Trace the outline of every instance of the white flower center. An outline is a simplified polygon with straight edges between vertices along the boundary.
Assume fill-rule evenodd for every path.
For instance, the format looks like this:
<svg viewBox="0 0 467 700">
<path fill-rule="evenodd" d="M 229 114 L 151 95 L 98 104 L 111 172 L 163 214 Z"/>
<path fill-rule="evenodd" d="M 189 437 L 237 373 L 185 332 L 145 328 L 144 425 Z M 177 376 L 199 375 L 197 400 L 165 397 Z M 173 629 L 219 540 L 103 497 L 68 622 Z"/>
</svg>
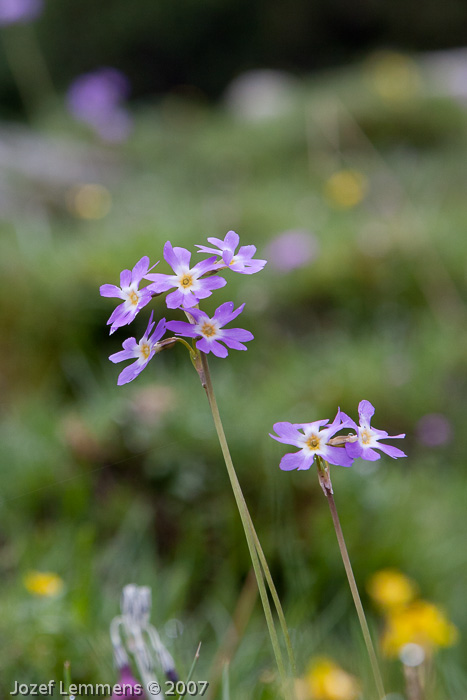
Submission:
<svg viewBox="0 0 467 700">
<path fill-rule="evenodd" d="M 181 290 L 184 291 L 184 290 L 188 290 L 193 286 L 194 282 L 193 276 L 188 272 L 186 272 L 179 276 L 179 285 Z"/>
<path fill-rule="evenodd" d="M 140 342 L 139 350 L 140 360 L 144 362 L 144 361 L 148 360 L 149 357 L 151 352 L 151 345 L 147 342 L 142 342 L 144 341 Z"/>
<path fill-rule="evenodd" d="M 361 442 L 365 445 L 369 445 L 372 439 L 372 435 L 370 430 L 368 429 L 363 429 L 360 434 L 360 436 Z"/>
</svg>

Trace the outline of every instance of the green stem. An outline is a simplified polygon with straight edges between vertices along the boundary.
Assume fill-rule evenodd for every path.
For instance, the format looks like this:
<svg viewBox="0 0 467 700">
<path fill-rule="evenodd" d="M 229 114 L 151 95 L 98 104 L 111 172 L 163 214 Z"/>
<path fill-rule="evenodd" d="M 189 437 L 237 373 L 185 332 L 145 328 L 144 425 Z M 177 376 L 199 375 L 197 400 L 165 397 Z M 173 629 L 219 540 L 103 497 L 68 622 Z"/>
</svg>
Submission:
<svg viewBox="0 0 467 700">
<path fill-rule="evenodd" d="M 385 693 L 382 678 L 367 622 L 350 561 L 335 503 L 333 495 L 332 488 L 327 487 L 323 489 L 328 501 L 335 530 L 341 554 L 348 580 L 357 613 L 371 665 L 378 694 L 381 700 L 385 697 Z"/>
<path fill-rule="evenodd" d="M 286 677 L 285 668 L 269 601 L 258 556 L 250 515 L 241 489 L 231 457 L 219 412 L 212 384 L 206 353 L 200 353 L 202 370 L 200 377 L 208 399 L 221 448 L 246 537 L 262 603 L 272 645 L 283 688 L 286 684 Z"/>
</svg>

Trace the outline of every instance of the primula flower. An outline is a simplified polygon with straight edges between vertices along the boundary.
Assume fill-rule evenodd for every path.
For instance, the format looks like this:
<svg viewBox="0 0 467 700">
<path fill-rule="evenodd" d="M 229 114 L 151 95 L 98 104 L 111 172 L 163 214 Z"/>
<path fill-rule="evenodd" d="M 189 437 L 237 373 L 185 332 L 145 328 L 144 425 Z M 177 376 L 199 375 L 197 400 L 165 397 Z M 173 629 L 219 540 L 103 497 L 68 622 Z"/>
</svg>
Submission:
<svg viewBox="0 0 467 700">
<path fill-rule="evenodd" d="M 228 355 L 227 349 L 219 343 L 222 342 L 231 349 L 244 350 L 248 349 L 242 344 L 251 340 L 255 337 L 248 331 L 240 328 L 228 329 L 223 329 L 223 326 L 230 322 L 243 311 L 244 304 L 234 311 L 234 302 L 226 302 L 217 308 L 212 319 L 201 309 L 190 309 L 189 314 L 196 320 L 193 324 L 181 321 L 172 321 L 167 324 L 168 329 L 180 335 L 193 338 L 201 337 L 196 344 L 197 348 L 206 353 L 213 352 L 216 356 L 224 358 Z"/>
<path fill-rule="evenodd" d="M 111 284 L 105 284 L 100 287 L 100 295 L 106 297 L 115 297 L 123 299 L 123 303 L 118 306 L 111 315 L 106 325 L 111 324 L 110 334 L 114 333 L 116 329 L 132 322 L 137 314 L 152 298 L 152 294 L 148 287 L 139 290 L 138 286 L 149 270 L 149 257 L 143 256 L 136 264 L 131 271 L 126 269 L 121 272 L 120 279 L 121 288 Z"/>
<path fill-rule="evenodd" d="M 147 365 L 157 351 L 161 349 L 158 342 L 164 334 L 166 329 L 166 322 L 165 318 L 161 319 L 157 325 L 152 335 L 150 335 L 154 325 L 152 311 L 148 326 L 141 340 L 137 343 L 134 337 L 126 339 L 123 343 L 123 350 L 111 355 L 109 358 L 112 362 L 117 363 L 126 360 L 135 359 L 135 362 L 125 368 L 119 375 L 117 384 L 120 386 L 134 380 L 142 371 Z"/>
<path fill-rule="evenodd" d="M 359 404 L 358 410 L 360 423 L 360 427 L 342 411 L 340 414 L 343 420 L 347 421 L 348 425 L 355 429 L 357 433 L 356 440 L 345 444 L 345 449 L 348 455 L 353 459 L 360 457 L 366 460 L 373 461 L 380 459 L 380 455 L 374 450 L 378 449 L 395 459 L 399 457 L 406 457 L 405 453 L 399 449 L 389 445 L 379 443 L 379 440 L 386 439 L 404 438 L 405 434 L 393 436 L 389 436 L 387 432 L 370 427 L 371 418 L 375 412 L 373 405 L 368 400 L 362 400 Z"/>
<path fill-rule="evenodd" d="M 256 252 L 256 247 L 252 245 L 245 246 L 241 246 L 237 254 L 235 252 L 240 240 L 238 234 L 233 231 L 229 231 L 226 235 L 224 240 L 212 237 L 207 238 L 208 242 L 217 247 L 213 248 L 200 245 L 196 245 L 199 253 L 212 253 L 221 257 L 225 266 L 234 271 L 244 274 L 253 274 L 261 270 L 267 262 L 266 260 L 257 259 L 253 260 L 253 256 Z"/>
<path fill-rule="evenodd" d="M 280 463 L 280 468 L 287 471 L 295 469 L 305 470 L 310 468 L 315 456 L 320 456 L 330 464 L 351 467 L 353 460 L 343 448 L 327 445 L 328 441 L 340 430 L 350 424 L 346 421 L 342 422 L 339 412 L 331 425 L 326 419 L 306 424 L 292 424 L 288 422 L 280 422 L 273 425 L 277 435 L 270 434 L 271 437 L 279 442 L 300 448 L 299 452 L 285 454 Z"/>
<path fill-rule="evenodd" d="M 190 268 L 191 253 L 186 249 L 172 246 L 168 240 L 164 246 L 164 259 L 172 268 L 175 274 L 171 275 L 157 273 L 145 275 L 145 278 L 153 282 L 146 289 L 156 293 L 161 293 L 175 287 L 177 289 L 166 297 L 167 308 L 173 309 L 181 307 L 189 309 L 197 304 L 199 300 L 209 297 L 213 290 L 223 287 L 226 283 L 225 278 L 214 276 L 200 279 L 202 275 L 217 269 L 214 256 L 209 258 Z"/>
</svg>

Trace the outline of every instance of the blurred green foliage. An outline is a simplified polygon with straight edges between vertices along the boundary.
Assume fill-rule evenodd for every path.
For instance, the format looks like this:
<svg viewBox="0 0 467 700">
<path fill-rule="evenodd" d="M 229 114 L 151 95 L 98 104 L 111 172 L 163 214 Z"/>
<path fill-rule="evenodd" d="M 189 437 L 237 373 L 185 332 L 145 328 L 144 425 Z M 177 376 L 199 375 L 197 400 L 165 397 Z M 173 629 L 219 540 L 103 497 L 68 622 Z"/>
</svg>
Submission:
<svg viewBox="0 0 467 700">
<path fill-rule="evenodd" d="M 158 261 L 165 241 L 188 247 L 235 228 L 244 244 L 255 243 L 260 257 L 274 236 L 289 229 L 309 229 L 320 243 L 317 257 L 296 271 L 279 272 L 270 261 L 263 273 L 250 277 L 238 275 L 203 305 L 209 312 L 223 301 L 247 302 L 241 325 L 256 335 L 248 350 L 211 363 L 216 392 L 235 464 L 289 620 L 301 673 L 313 654 L 328 653 L 365 682 L 365 698 L 372 698 L 371 681 L 327 506 L 313 471 L 285 474 L 277 468 L 283 449 L 267 436 L 276 421 L 306 422 L 335 415 L 338 406 L 353 416 L 362 397 L 376 405 L 375 427 L 408 434 L 403 446 L 409 458 L 331 470 L 337 503 L 359 586 L 376 633 L 380 622 L 365 593 L 365 581 L 377 568 L 395 566 L 417 580 L 423 596 L 442 605 L 461 632 L 460 645 L 435 657 L 436 687 L 432 698 L 463 697 L 467 689 L 464 659 L 467 652 L 465 486 L 467 352 L 466 347 L 466 114 L 462 105 L 432 96 L 426 86 L 395 102 L 383 101 L 360 70 L 329 75 L 307 86 L 283 116 L 260 122 L 241 122 L 222 110 L 171 97 L 156 106 L 141 106 L 132 140 L 118 148 L 101 147 L 73 128 L 57 110 L 36 124 L 35 139 L 79 140 L 78 156 L 89 160 L 89 179 L 110 191 L 113 206 L 102 220 L 74 217 L 72 185 L 9 169 L 5 175 L 19 203 L 4 214 L 0 241 L 1 407 L 0 446 L 1 685 L 6 695 L 16 679 L 26 683 L 61 679 L 64 660 L 71 659 L 73 682 L 116 682 L 107 627 L 118 608 L 121 587 L 130 582 L 152 586 L 153 618 L 184 676 L 200 640 L 204 641 L 196 677 L 206 678 L 229 624 L 251 564 L 202 387 L 182 347 L 158 355 L 134 384 L 117 388 L 118 368 L 106 359 L 128 335 L 142 333 L 148 320 L 144 310 L 132 326 L 108 337 L 106 322 L 115 302 L 98 297 L 99 284 L 117 281 L 121 268 L 132 267 L 144 253 Z M 272 655 L 258 604 L 228 672 L 232 698 L 273 698 Z M 344 167 L 362 172 L 369 186 L 361 202 L 349 209 L 337 208 L 325 195 L 327 178 Z M 419 419 L 430 413 L 442 413 L 452 426 L 453 441 L 431 448 L 416 438 Z M 39 598 L 26 591 L 22 579 L 29 570 L 53 571 L 63 578 L 66 591 L 58 598 Z M 387 688 L 400 691 L 404 682 L 397 662 L 385 663 Z M 171 640 L 164 625 L 173 618 L 182 621 L 183 635 Z M 161 298 L 155 305 L 155 316 L 169 315 Z"/>
</svg>

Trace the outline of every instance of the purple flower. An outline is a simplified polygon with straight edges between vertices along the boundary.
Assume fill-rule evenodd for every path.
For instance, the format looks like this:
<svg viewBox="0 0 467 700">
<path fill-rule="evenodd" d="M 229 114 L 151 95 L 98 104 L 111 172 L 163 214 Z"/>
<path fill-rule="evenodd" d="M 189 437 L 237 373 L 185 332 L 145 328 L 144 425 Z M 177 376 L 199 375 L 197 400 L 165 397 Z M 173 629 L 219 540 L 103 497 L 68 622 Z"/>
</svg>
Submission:
<svg viewBox="0 0 467 700">
<path fill-rule="evenodd" d="M 142 685 L 135 679 L 129 666 L 125 665 L 120 670 L 119 682 L 114 687 L 114 692 L 112 695 L 110 700 L 121 700 L 121 698 L 131 698 L 135 697 L 140 698 L 144 698 Z"/>
<path fill-rule="evenodd" d="M 379 443 L 379 440 L 386 439 L 404 438 L 405 434 L 393 436 L 389 436 L 387 432 L 370 427 L 371 418 L 374 414 L 375 410 L 372 404 L 366 400 L 362 400 L 359 404 L 358 410 L 360 423 L 360 427 L 342 411 L 340 414 L 342 419 L 346 421 L 348 425 L 356 430 L 357 434 L 355 441 L 345 443 L 345 449 L 348 455 L 353 459 L 360 457 L 366 460 L 373 461 L 380 459 L 381 455 L 374 450 L 378 449 L 395 459 L 399 457 L 406 457 L 405 453 L 399 449 L 389 445 Z"/>
<path fill-rule="evenodd" d="M 153 282 L 147 289 L 156 293 L 161 293 L 175 287 L 177 289 L 166 297 L 167 307 L 171 309 L 181 308 L 189 309 L 197 304 L 199 300 L 209 297 L 214 289 L 218 289 L 226 285 L 226 280 L 221 277 L 213 276 L 201 279 L 202 275 L 216 269 L 215 258 L 211 257 L 190 268 L 191 253 L 186 249 L 178 247 L 173 248 L 169 240 L 164 246 L 164 259 L 172 268 L 175 274 L 171 275 L 157 273 L 145 275 L 145 278 Z"/>
<path fill-rule="evenodd" d="M 157 325 L 154 333 L 150 335 L 155 324 L 153 321 L 153 312 L 151 312 L 149 323 L 145 333 L 138 344 L 134 337 L 126 339 L 123 343 L 123 350 L 111 355 L 109 358 L 112 362 L 117 363 L 126 360 L 135 359 L 135 362 L 125 368 L 119 375 L 117 384 L 120 386 L 134 380 L 142 371 L 147 365 L 154 355 L 160 348 L 158 342 L 164 334 L 166 329 L 166 322 L 165 318 L 161 319 Z"/>
<path fill-rule="evenodd" d="M 432 413 L 424 416 L 419 420 L 416 426 L 416 433 L 418 441 L 430 447 L 437 447 L 450 442 L 453 436 L 453 432 L 451 424 L 447 418 L 443 415 L 438 413 Z"/>
<path fill-rule="evenodd" d="M 123 303 L 118 306 L 113 312 L 107 322 L 107 325 L 111 324 L 110 334 L 114 333 L 116 329 L 132 322 L 137 314 L 152 298 L 152 294 L 148 287 L 139 290 L 138 286 L 149 270 L 154 268 L 157 263 L 149 269 L 149 258 L 144 255 L 136 264 L 132 271 L 126 269 L 121 272 L 120 279 L 121 288 L 111 284 L 105 284 L 100 287 L 100 295 L 106 297 L 115 297 L 123 299 Z"/>
<path fill-rule="evenodd" d="M 240 328 L 230 329 L 223 329 L 223 326 L 230 322 L 243 311 L 244 304 L 234 311 L 234 302 L 226 302 L 217 308 L 212 319 L 201 309 L 190 309 L 189 313 L 196 320 L 193 324 L 181 321 L 172 321 L 167 324 L 168 329 L 180 335 L 193 338 L 201 337 L 195 345 L 198 349 L 206 353 L 213 352 L 216 356 L 224 358 L 228 355 L 228 351 L 220 342 L 232 349 L 243 350 L 247 349 L 243 343 L 251 340 L 255 337 L 248 331 Z"/>
<path fill-rule="evenodd" d="M 252 245 L 245 246 L 241 246 L 237 254 L 234 253 L 239 243 L 239 235 L 233 231 L 229 231 L 226 235 L 224 240 L 213 237 L 207 239 L 211 244 L 217 246 L 217 248 L 212 248 L 200 245 L 196 245 L 199 253 L 211 253 L 221 256 L 224 264 L 218 270 L 226 266 L 233 271 L 245 274 L 254 274 L 262 269 L 268 261 L 258 259 L 252 260 L 253 256 L 256 252 L 256 247 Z"/>
<path fill-rule="evenodd" d="M 43 8 L 43 0 L 0 0 L 0 26 L 6 26 L 17 23 L 27 23 L 37 18 L 40 14 Z"/>
<path fill-rule="evenodd" d="M 307 265 L 311 260 L 315 258 L 318 252 L 318 242 L 314 235 L 308 231 L 304 230 L 290 230 L 279 235 L 270 242 L 267 247 L 267 254 L 270 261 L 271 265 L 281 272 L 287 272 Z"/>
<path fill-rule="evenodd" d="M 79 76 L 72 84 L 68 91 L 67 98 L 68 109 L 75 118 L 88 124 L 104 139 L 110 141 L 122 141 L 127 137 L 131 129 L 131 119 L 128 113 L 121 103 L 129 96 L 129 82 L 123 74 L 112 68 L 102 68 L 93 72 Z"/>
<path fill-rule="evenodd" d="M 326 444 L 340 430 L 348 426 L 348 421 L 342 421 L 340 411 L 330 425 L 327 419 L 316 421 L 306 424 L 292 424 L 288 422 L 280 422 L 273 425 L 277 435 L 270 434 L 271 437 L 279 442 L 301 448 L 298 452 L 286 454 L 281 460 L 280 469 L 288 471 L 294 469 L 303 470 L 309 469 L 313 462 L 315 456 L 319 456 L 331 464 L 348 467 L 352 465 L 353 459 L 346 453 L 345 449 Z"/>
</svg>

